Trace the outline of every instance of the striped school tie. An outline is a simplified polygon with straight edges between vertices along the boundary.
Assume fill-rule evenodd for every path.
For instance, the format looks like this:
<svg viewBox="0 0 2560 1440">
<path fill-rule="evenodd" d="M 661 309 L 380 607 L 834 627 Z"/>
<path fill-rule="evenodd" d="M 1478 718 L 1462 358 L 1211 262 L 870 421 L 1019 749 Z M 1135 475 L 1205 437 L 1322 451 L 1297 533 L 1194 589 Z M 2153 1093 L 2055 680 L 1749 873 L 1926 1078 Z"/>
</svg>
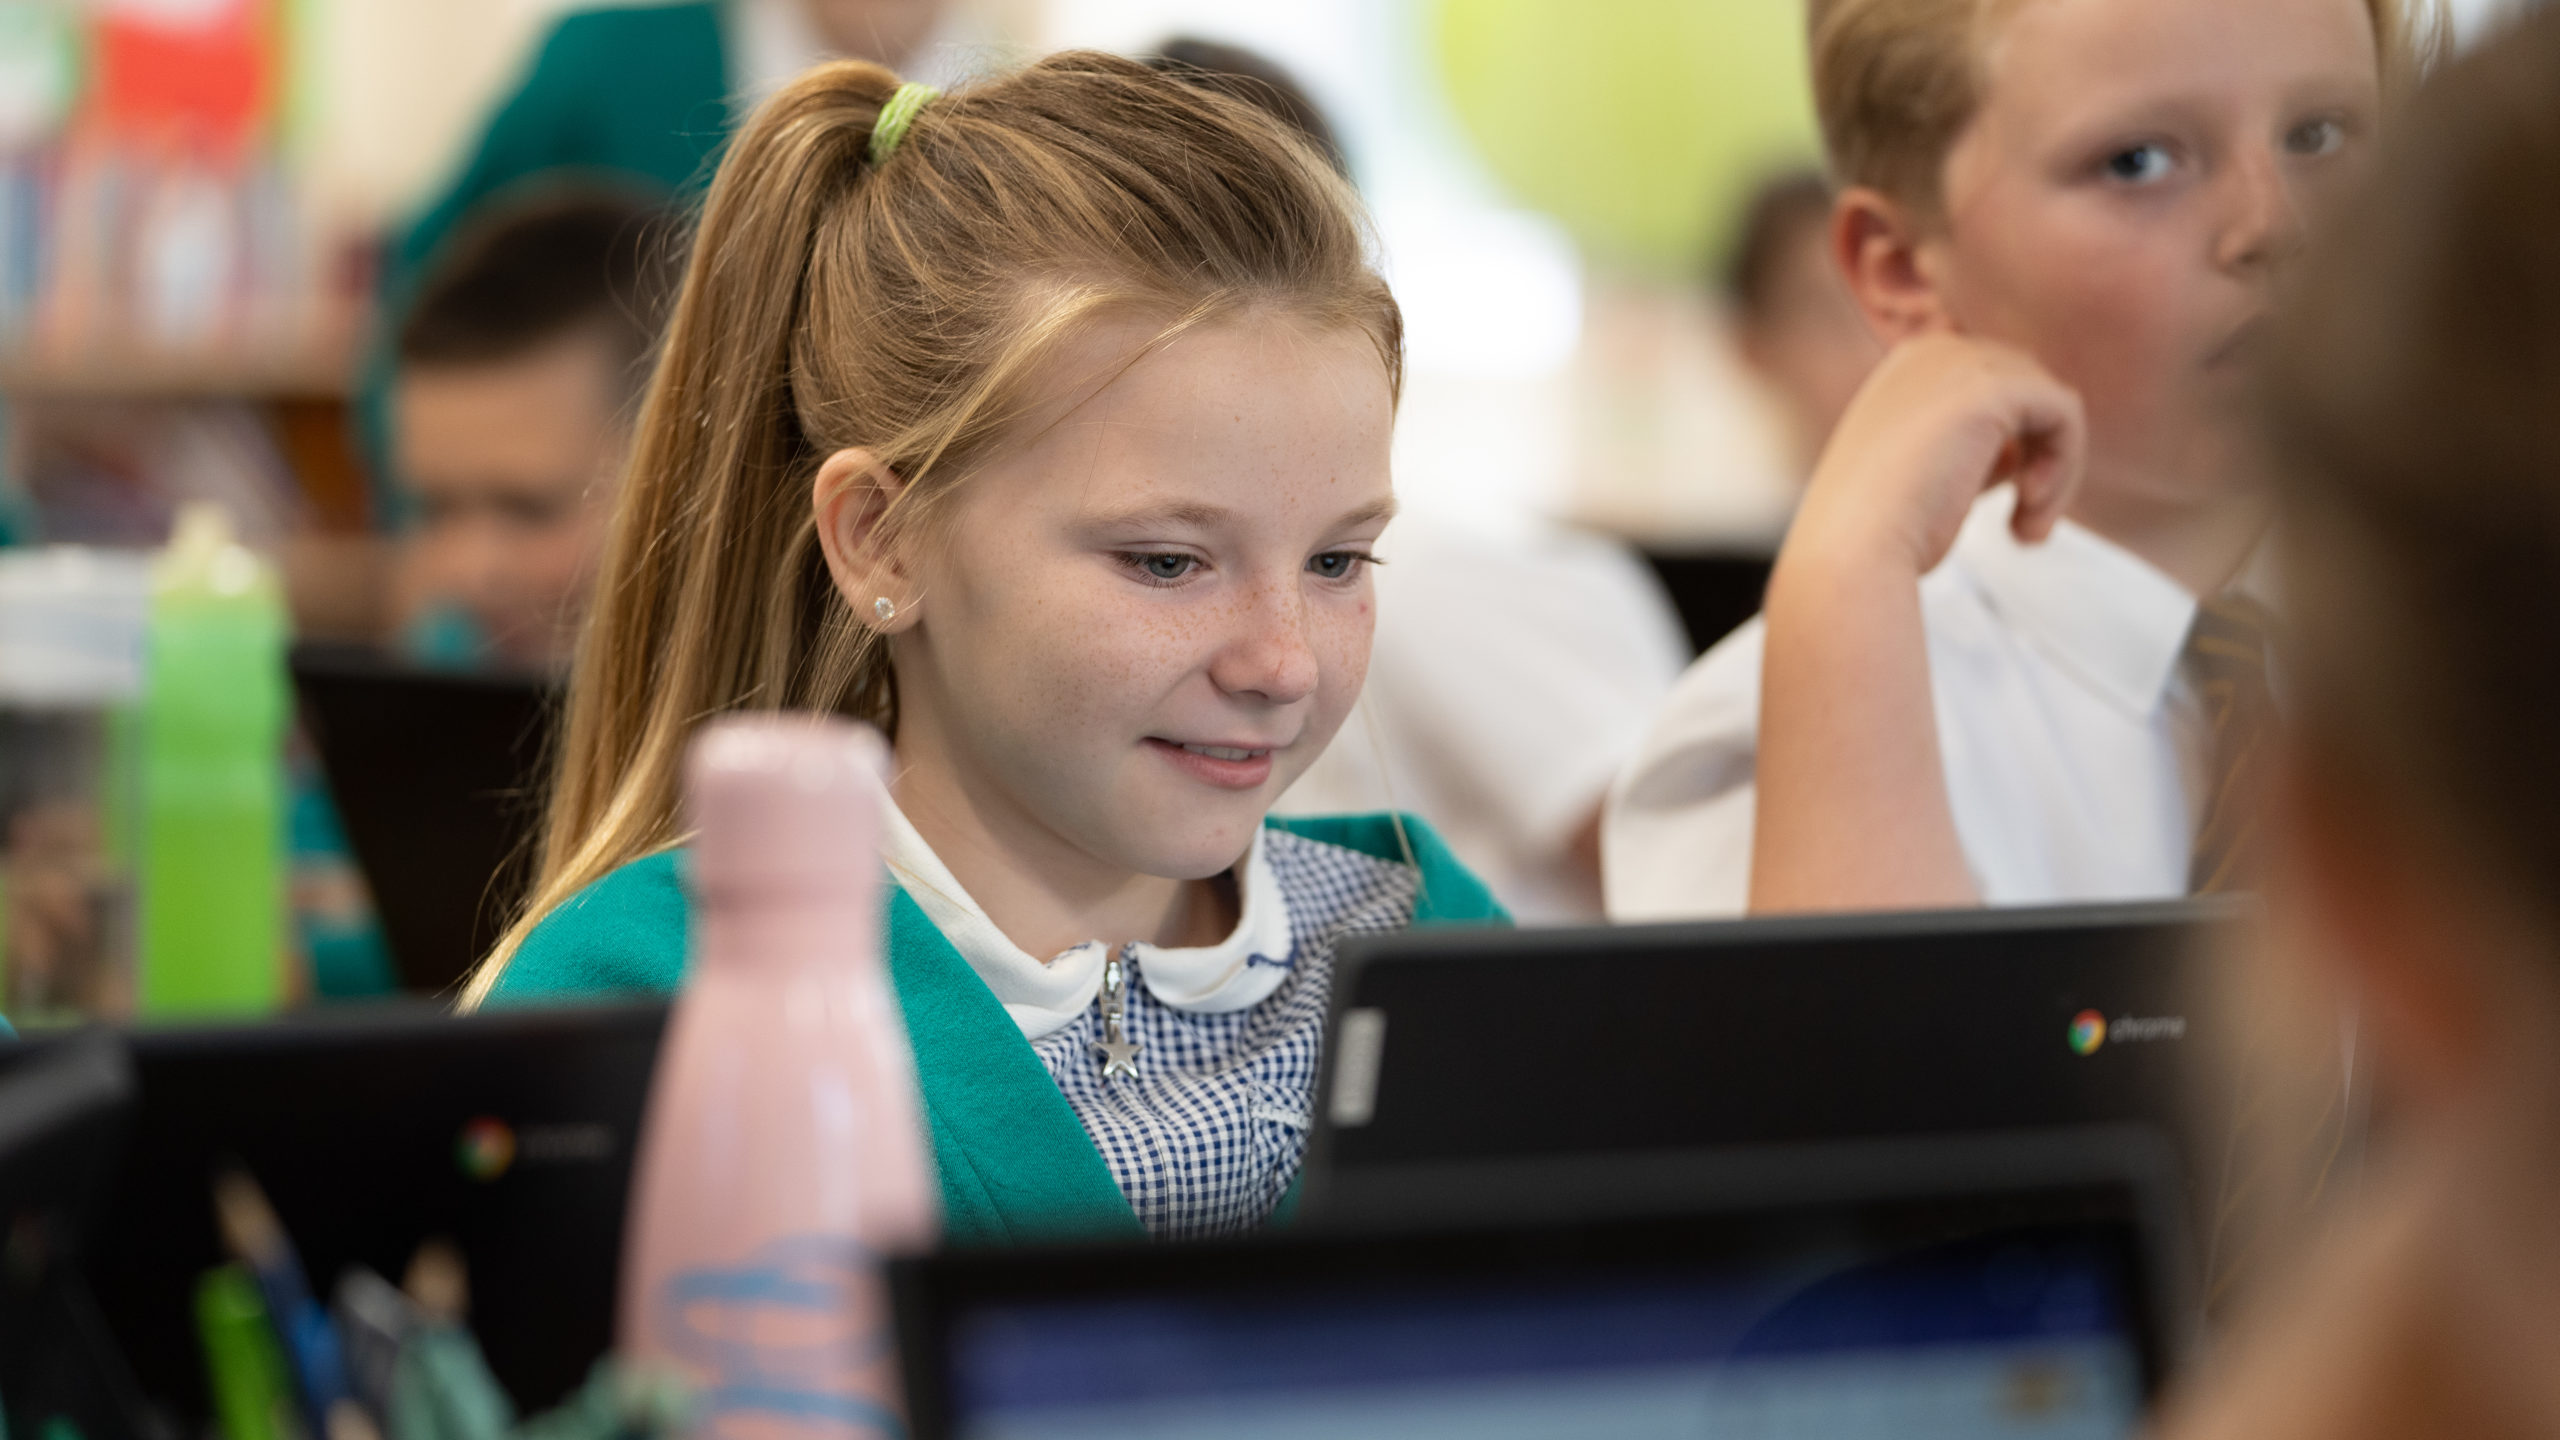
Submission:
<svg viewBox="0 0 2560 1440">
<path fill-rule="evenodd" d="M 2266 764 L 2274 715 L 2266 667 L 2272 618 L 2262 604 L 2228 591 L 2200 604 L 2183 659 L 2203 705 L 2209 728 L 2209 783 L 2192 850 L 2189 892 L 2207 894 L 2251 888 L 2258 878 L 2258 844 Z"/>
<path fill-rule="evenodd" d="M 2233 1075 L 2232 1114 L 2206 1247 L 2206 1307 L 2209 1315 L 2224 1315 L 2264 1266 L 2265 1259 L 2318 1219 L 2349 1130 L 2342 1076 L 2305 1095 L 2271 1070 L 2283 1058 L 2250 1042 Z M 2229 591 L 2200 604 L 2184 658 L 2210 724 L 2209 785 L 2192 852 L 2189 890 L 2200 895 L 2253 888 L 2262 877 L 2261 830 L 2276 719 L 2267 671 L 2274 618 L 2263 605 Z M 2262 1039 L 2265 1032 L 2253 1023 L 2248 1033 Z"/>
</svg>

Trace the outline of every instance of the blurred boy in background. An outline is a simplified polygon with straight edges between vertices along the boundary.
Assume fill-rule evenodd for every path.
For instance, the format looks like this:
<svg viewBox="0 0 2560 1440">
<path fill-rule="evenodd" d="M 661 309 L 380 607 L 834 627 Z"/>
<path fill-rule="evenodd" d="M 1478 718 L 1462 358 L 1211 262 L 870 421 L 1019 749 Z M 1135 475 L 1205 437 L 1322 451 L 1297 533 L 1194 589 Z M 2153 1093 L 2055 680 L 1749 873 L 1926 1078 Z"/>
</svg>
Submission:
<svg viewBox="0 0 2560 1440">
<path fill-rule="evenodd" d="M 393 397 L 397 426 L 396 473 L 416 518 L 403 543 L 401 597 L 407 646 L 422 659 L 548 671 L 566 664 L 609 518 L 632 419 L 670 293 L 675 242 L 657 209 L 639 197 L 585 189 L 536 198 L 486 214 L 457 239 L 427 279 L 398 336 Z"/>
<path fill-rule="evenodd" d="M 393 605 L 399 652 L 422 663 L 552 674 L 569 660 L 609 521 L 638 400 L 675 282 L 677 243 L 663 209 L 628 192 L 588 188 L 529 195 L 487 210 L 447 248 L 400 331 L 391 393 L 400 419 L 396 469 L 413 523 L 397 541 Z M 317 992 L 333 998 L 377 994 L 396 988 L 389 954 L 334 805 L 310 756 L 297 757 L 291 822 L 293 911 Z"/>
<path fill-rule="evenodd" d="M 1608 830 L 1610 913 L 1621 920 L 1705 917 L 1757 910 L 1886 909 L 2156 898 L 2247 887 L 2256 875 L 2252 795 L 2268 687 L 2256 555 L 2268 504 L 2243 442 L 2240 380 L 2280 281 L 2320 214 L 2356 180 L 2391 92 L 2425 49 L 2402 0 L 2026 0 L 1982 10 L 1928 0 L 1818 0 L 1811 11 L 1814 90 L 1834 168 L 1847 182 L 1830 226 L 1835 253 L 1871 326 L 1894 343 L 1831 437 L 1775 566 L 1761 619 L 1723 642 L 1683 679 L 1615 792 Z"/>
<path fill-rule="evenodd" d="M 1784 421 L 1791 472 L 1799 480 L 1808 475 L 1843 412 L 1885 352 L 1861 314 L 1830 250 L 1833 189 L 1818 171 L 1792 171 L 1766 181 L 1748 203 L 1718 278 L 1730 311 L 1736 348 L 1747 370 L 1764 386 Z"/>
</svg>

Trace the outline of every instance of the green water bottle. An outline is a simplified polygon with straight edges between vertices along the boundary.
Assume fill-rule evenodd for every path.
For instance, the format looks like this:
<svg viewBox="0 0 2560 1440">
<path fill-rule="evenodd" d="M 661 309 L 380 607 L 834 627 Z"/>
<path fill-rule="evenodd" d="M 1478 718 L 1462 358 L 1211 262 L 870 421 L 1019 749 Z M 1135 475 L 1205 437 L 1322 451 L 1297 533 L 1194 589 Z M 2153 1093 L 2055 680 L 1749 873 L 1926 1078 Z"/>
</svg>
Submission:
<svg viewBox="0 0 2560 1440">
<path fill-rule="evenodd" d="M 268 564 L 238 542 L 219 507 L 192 504 L 181 511 L 170 546 L 155 566 L 145 670 L 141 745 L 140 1008 L 145 1017 L 257 1013 L 276 1009 L 282 996 L 285 671 L 286 616 L 278 580 Z"/>
</svg>

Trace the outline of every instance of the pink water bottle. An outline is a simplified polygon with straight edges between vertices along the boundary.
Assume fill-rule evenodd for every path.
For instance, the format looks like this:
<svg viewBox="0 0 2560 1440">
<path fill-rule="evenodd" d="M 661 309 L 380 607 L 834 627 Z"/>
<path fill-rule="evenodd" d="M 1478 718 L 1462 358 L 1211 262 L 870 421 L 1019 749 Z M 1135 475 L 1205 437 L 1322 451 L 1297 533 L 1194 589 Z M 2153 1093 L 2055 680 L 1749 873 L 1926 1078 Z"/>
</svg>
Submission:
<svg viewBox="0 0 2560 1440">
<path fill-rule="evenodd" d="M 687 758 L 693 961 L 659 1057 L 635 1178 L 621 1299 L 620 1338 L 627 1358 L 680 1375 L 693 1389 L 698 1436 L 735 1440 L 833 1440 L 904 1433 L 880 1258 L 929 1246 L 939 1230 L 938 1196 L 910 1049 L 882 958 L 878 897 L 879 794 L 887 750 L 874 731 L 837 720 L 772 715 L 722 720 L 704 729 Z"/>
</svg>

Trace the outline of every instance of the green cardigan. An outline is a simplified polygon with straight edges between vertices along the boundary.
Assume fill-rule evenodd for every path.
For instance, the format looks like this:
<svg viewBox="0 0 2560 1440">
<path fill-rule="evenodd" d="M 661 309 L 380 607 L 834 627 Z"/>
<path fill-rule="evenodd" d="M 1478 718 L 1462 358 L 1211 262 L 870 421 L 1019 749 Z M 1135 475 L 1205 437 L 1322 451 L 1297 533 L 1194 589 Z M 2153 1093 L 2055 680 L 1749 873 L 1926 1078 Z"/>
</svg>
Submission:
<svg viewBox="0 0 2560 1440">
<path fill-rule="evenodd" d="M 886 959 L 918 1063 L 922 1097 L 940 1176 L 946 1237 L 961 1243 L 1017 1243 L 1032 1240 L 1141 1235 L 1141 1227 L 1098 1151 L 1018 1027 L 982 981 L 900 886 L 884 885 Z M 507 1005 L 606 995 L 667 994 L 678 988 L 686 966 L 689 912 L 677 851 L 670 850 L 624 865 L 566 901 L 535 927 L 502 975 L 489 1003 Z M 1459 863 L 1427 824 L 1409 815 L 1401 821 L 1421 878 L 1414 924 L 1508 924 L 1508 917 L 1481 881 Z M 1390 816 L 1380 814 L 1318 819 L 1269 819 L 1270 827 L 1401 863 L 1405 854 Z"/>
<path fill-rule="evenodd" d="M 586 172 L 672 195 L 703 186 L 735 120 L 719 4 L 692 3 L 593 10 L 570 15 L 553 27 L 519 89 L 497 110 L 462 172 L 401 239 L 395 268 L 403 275 L 414 274 L 466 214 L 492 195 L 527 177 L 558 170 Z"/>
</svg>

